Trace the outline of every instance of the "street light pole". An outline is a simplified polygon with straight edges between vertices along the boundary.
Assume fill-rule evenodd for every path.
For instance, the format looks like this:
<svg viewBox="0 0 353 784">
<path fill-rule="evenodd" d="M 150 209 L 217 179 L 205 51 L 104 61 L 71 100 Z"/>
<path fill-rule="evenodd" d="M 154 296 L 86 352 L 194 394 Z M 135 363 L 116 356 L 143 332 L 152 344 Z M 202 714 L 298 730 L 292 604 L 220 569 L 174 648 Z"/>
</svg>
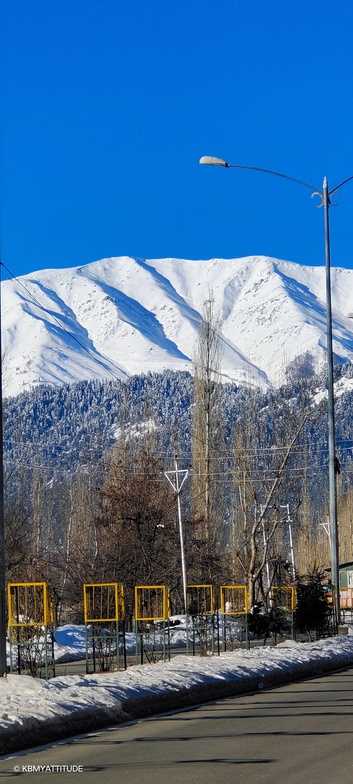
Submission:
<svg viewBox="0 0 353 784">
<path fill-rule="evenodd" d="M 330 535 L 332 598 L 335 611 L 336 623 L 340 625 L 340 601 L 339 578 L 339 548 L 337 514 L 337 499 L 336 480 L 335 459 L 336 453 L 335 430 L 334 390 L 333 367 L 332 307 L 331 302 L 331 275 L 329 217 L 330 198 L 327 179 L 325 176 L 323 182 L 322 200 L 324 215 L 325 266 L 326 276 L 326 311 L 327 333 L 327 355 L 328 377 L 328 440 L 329 462 L 329 513 Z"/>
<path fill-rule="evenodd" d="M 331 547 L 331 575 L 334 606 L 337 626 L 340 622 L 339 560 L 339 549 L 337 515 L 336 475 L 334 396 L 333 377 L 333 351 L 331 291 L 329 214 L 330 196 L 342 186 L 353 179 L 353 174 L 329 192 L 327 177 L 324 177 L 322 191 L 310 184 L 279 172 L 258 167 L 229 163 L 223 159 L 212 156 L 203 156 L 198 163 L 229 168 L 236 168 L 256 171 L 280 177 L 308 188 L 312 191 L 312 195 L 318 195 L 322 201 L 324 217 L 325 262 L 326 278 L 326 307 L 327 341 L 328 387 L 328 440 L 329 462 L 329 516 Z"/>
</svg>

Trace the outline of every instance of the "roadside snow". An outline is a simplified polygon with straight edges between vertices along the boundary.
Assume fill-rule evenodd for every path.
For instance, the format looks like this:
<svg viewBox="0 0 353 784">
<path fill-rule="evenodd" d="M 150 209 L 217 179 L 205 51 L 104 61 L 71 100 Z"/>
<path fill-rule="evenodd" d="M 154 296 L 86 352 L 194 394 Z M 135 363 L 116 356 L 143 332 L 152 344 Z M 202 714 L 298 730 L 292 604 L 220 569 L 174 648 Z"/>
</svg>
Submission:
<svg viewBox="0 0 353 784">
<path fill-rule="evenodd" d="M 270 687 L 293 680 L 318 675 L 336 668 L 353 666 L 353 640 L 351 636 L 341 636 L 312 643 L 295 643 L 290 641 L 273 647 L 244 650 L 204 658 L 180 655 L 165 663 L 130 667 L 124 672 L 64 676 L 45 681 L 22 675 L 11 674 L 0 680 L 0 753 L 4 754 L 27 747 L 41 744 L 111 724 L 127 721 L 150 714 L 187 706 L 199 702 Z"/>
</svg>

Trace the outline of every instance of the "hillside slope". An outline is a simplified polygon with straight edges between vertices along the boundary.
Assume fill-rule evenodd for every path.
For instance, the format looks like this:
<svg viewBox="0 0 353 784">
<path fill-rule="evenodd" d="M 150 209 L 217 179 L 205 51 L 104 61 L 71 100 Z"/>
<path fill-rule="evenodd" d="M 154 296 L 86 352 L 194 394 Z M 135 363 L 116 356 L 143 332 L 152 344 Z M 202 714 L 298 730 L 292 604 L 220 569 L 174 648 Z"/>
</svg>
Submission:
<svg viewBox="0 0 353 784">
<path fill-rule="evenodd" d="M 197 261 L 174 259 L 145 260 L 126 257 L 99 260 L 81 267 L 41 271 L 2 283 L 4 348 L 3 369 L 5 396 L 12 396 L 42 384 L 58 385 L 83 380 L 126 377 L 143 372 L 161 372 L 165 369 L 191 371 L 204 302 L 212 296 L 222 324 L 222 371 L 224 380 L 255 383 L 263 387 L 282 384 L 286 366 L 299 355 L 309 351 L 316 371 L 324 365 L 326 350 L 325 269 L 320 267 L 305 267 L 289 262 L 262 257 Z M 353 321 L 347 317 L 353 298 L 353 270 L 332 269 L 334 350 L 337 360 L 350 362 L 353 358 Z"/>
</svg>

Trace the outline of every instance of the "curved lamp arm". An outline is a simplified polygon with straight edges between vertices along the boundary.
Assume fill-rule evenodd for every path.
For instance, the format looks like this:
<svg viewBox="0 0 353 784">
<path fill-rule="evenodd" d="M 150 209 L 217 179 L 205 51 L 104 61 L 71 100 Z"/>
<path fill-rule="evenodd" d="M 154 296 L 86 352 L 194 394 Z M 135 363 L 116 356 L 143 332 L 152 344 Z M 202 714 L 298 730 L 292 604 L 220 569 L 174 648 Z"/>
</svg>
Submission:
<svg viewBox="0 0 353 784">
<path fill-rule="evenodd" d="M 226 168 L 237 168 L 256 171 L 276 176 L 296 183 L 308 188 L 322 197 L 323 195 L 323 189 L 321 190 L 315 186 L 285 174 L 272 170 L 259 167 L 230 163 L 223 159 L 213 156 L 202 156 L 199 161 L 200 164 L 219 166 Z M 353 175 L 352 175 L 327 192 L 329 197 L 341 187 L 353 179 Z"/>
</svg>

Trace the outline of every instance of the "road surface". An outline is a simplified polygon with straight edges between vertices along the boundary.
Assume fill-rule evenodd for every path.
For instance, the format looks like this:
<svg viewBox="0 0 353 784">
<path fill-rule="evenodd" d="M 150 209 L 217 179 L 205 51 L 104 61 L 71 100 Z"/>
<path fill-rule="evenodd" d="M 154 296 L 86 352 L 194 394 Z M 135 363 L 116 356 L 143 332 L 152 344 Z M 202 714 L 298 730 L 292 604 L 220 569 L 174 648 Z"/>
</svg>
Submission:
<svg viewBox="0 0 353 784">
<path fill-rule="evenodd" d="M 0 759 L 0 781 L 20 781 L 24 784 L 47 784 L 53 782 L 102 784 L 216 784 L 353 784 L 353 669 L 342 672 L 250 695 L 231 698 L 178 713 L 157 717 L 78 738 L 61 744 Z"/>
</svg>

